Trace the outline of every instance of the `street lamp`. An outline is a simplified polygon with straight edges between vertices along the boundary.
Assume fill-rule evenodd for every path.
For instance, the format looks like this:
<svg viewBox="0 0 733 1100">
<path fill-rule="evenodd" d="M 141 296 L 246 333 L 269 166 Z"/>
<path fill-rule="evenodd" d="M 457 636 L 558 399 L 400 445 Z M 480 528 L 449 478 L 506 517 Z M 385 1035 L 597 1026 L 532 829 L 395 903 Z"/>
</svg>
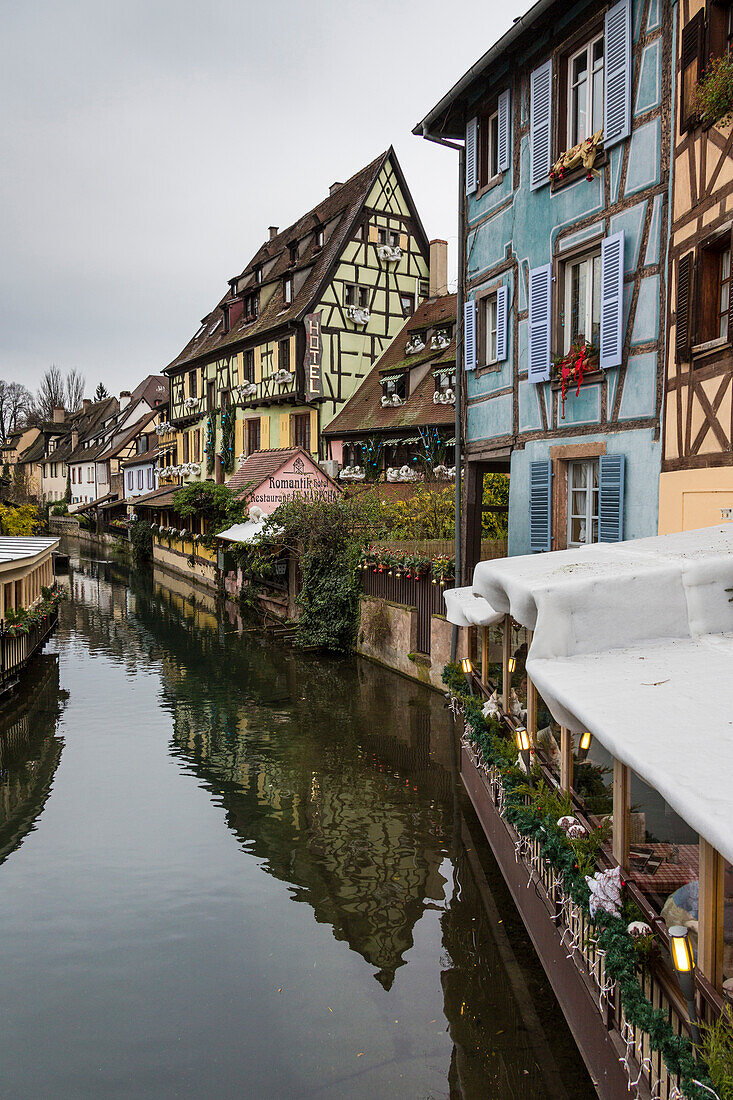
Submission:
<svg viewBox="0 0 733 1100">
<path fill-rule="evenodd" d="M 461 666 L 464 673 L 470 694 L 474 695 L 472 684 L 473 665 L 469 657 L 464 657 L 461 662 Z"/>
<path fill-rule="evenodd" d="M 515 730 L 515 735 L 518 749 L 526 770 L 528 778 L 530 776 L 530 741 L 528 733 L 524 726 L 518 726 Z"/>
<path fill-rule="evenodd" d="M 590 746 L 592 738 L 591 732 L 586 730 L 580 735 L 579 750 L 577 756 L 578 764 L 581 764 L 585 762 Z"/>
<path fill-rule="evenodd" d="M 700 1035 L 697 1023 L 697 1014 L 695 1002 L 695 986 L 694 975 L 695 963 L 687 927 L 677 925 L 669 928 L 671 958 L 677 975 L 678 983 L 687 1005 L 693 1043 L 697 1046 L 700 1042 Z"/>
</svg>

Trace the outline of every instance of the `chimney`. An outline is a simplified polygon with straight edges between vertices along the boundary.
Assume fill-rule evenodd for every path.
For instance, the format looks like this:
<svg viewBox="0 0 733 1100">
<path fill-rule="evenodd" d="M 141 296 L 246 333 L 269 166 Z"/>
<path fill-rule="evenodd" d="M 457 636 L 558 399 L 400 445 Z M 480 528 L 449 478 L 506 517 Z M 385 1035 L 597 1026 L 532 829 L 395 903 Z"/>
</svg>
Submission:
<svg viewBox="0 0 733 1100">
<path fill-rule="evenodd" d="M 92 404 L 92 400 L 88 398 L 84 398 L 83 401 L 83 411 L 86 411 L 90 408 Z"/>
<path fill-rule="evenodd" d="M 279 227 L 270 225 L 268 228 L 269 236 L 270 241 L 277 236 L 279 231 Z"/>
<path fill-rule="evenodd" d="M 335 182 L 330 185 L 329 191 L 329 195 L 333 195 L 337 191 L 343 186 L 343 182 Z"/>
<path fill-rule="evenodd" d="M 66 411 L 63 406 L 55 406 L 53 409 L 53 423 L 63 423 L 66 415 Z"/>
<path fill-rule="evenodd" d="M 121 391 L 119 401 L 120 411 L 122 411 L 129 405 L 131 397 L 130 391 Z"/>
<path fill-rule="evenodd" d="M 447 280 L 447 241 L 439 239 L 430 240 L 430 263 L 429 292 L 430 298 L 446 295 L 448 291 Z"/>
<path fill-rule="evenodd" d="M 77 448 L 79 441 L 79 435 L 78 428 L 74 427 L 71 433 L 71 445 L 73 451 Z"/>
</svg>

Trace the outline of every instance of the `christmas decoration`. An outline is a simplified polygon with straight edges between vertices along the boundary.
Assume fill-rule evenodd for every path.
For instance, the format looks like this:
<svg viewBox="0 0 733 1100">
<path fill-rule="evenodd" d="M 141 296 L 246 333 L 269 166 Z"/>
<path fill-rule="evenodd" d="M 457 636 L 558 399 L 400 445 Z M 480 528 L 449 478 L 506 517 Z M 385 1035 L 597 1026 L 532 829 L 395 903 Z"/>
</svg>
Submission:
<svg viewBox="0 0 733 1100">
<path fill-rule="evenodd" d="M 614 916 L 619 916 L 622 902 L 621 893 L 622 885 L 620 867 L 615 867 L 609 870 L 596 872 L 594 876 L 586 876 L 586 880 L 590 893 L 590 899 L 589 904 L 591 916 L 595 917 L 600 910 Z"/>
<path fill-rule="evenodd" d="M 561 385 L 562 414 L 561 419 L 565 417 L 565 406 L 568 390 L 572 385 L 576 385 L 576 396 L 578 396 L 586 372 L 594 368 L 597 362 L 597 348 L 581 337 L 571 347 L 567 354 L 554 360 L 553 365 L 553 377 L 559 380 Z"/>
</svg>

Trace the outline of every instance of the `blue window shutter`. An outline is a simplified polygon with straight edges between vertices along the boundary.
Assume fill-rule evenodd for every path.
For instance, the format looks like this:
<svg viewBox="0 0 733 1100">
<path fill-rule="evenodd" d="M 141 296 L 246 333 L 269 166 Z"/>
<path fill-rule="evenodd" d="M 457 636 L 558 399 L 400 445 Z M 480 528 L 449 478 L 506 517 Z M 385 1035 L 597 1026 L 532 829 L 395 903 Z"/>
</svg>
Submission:
<svg viewBox="0 0 733 1100">
<path fill-rule="evenodd" d="M 507 326 L 508 304 L 508 287 L 505 284 L 497 289 L 496 342 L 496 357 L 498 362 L 502 362 L 506 360 L 507 356 Z"/>
<path fill-rule="evenodd" d="M 551 166 L 552 76 L 552 62 L 550 60 L 531 73 L 530 84 L 530 188 L 534 190 L 549 183 L 549 174 Z"/>
<path fill-rule="evenodd" d="M 552 466 L 550 460 L 530 462 L 530 548 L 531 552 L 547 551 L 551 550 L 551 512 L 552 490 Z"/>
<path fill-rule="evenodd" d="M 624 232 L 622 231 L 609 237 L 603 239 L 601 246 L 601 313 L 600 336 L 600 367 L 604 369 L 621 365 L 622 360 L 624 308 L 623 293 L 624 265 Z"/>
<path fill-rule="evenodd" d="M 529 357 L 528 378 L 530 382 L 536 383 L 548 380 L 550 376 L 550 341 L 551 307 L 552 265 L 549 264 L 539 268 L 531 269 L 529 273 Z"/>
<path fill-rule="evenodd" d="M 632 55 L 631 30 L 631 0 L 621 0 L 606 12 L 605 22 L 604 125 L 603 144 L 608 148 L 629 136 L 631 129 Z"/>
<path fill-rule="evenodd" d="M 478 144 L 478 118 L 473 118 L 467 123 L 465 145 L 465 160 L 466 194 L 475 193 L 477 186 L 478 164 L 477 148 Z"/>
<path fill-rule="evenodd" d="M 599 542 L 615 542 L 623 540 L 623 520 L 625 456 L 620 454 L 606 454 L 599 457 Z"/>
<path fill-rule="evenodd" d="M 499 95 L 497 107 L 498 117 L 497 121 L 498 139 L 498 168 L 500 172 L 508 171 L 510 164 L 510 90 L 507 89 Z"/>
<path fill-rule="evenodd" d="M 476 304 L 474 300 L 465 301 L 464 308 L 464 363 L 466 372 L 475 370 L 477 360 L 476 337 Z"/>
</svg>

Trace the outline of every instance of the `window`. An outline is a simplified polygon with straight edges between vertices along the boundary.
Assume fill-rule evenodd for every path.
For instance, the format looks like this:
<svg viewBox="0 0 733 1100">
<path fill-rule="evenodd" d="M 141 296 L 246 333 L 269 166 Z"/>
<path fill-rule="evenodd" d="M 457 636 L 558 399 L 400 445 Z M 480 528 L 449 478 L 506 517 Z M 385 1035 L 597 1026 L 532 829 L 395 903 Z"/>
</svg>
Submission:
<svg viewBox="0 0 733 1100">
<path fill-rule="evenodd" d="M 190 432 L 184 432 L 182 436 L 183 441 L 183 445 L 182 449 L 183 453 L 183 462 L 188 463 L 190 459 L 189 457 L 190 445 Z"/>
<path fill-rule="evenodd" d="M 497 361 L 497 295 L 494 293 L 481 300 L 479 315 L 479 365 L 494 365 Z"/>
<path fill-rule="evenodd" d="M 479 121 L 478 137 L 479 145 L 479 169 L 478 182 L 479 186 L 486 186 L 490 180 L 499 175 L 498 148 L 498 110 L 492 113 L 483 115 Z"/>
<path fill-rule="evenodd" d="M 400 235 L 399 230 L 394 230 L 387 227 L 380 227 L 378 230 L 378 241 L 380 245 L 386 245 L 392 247 L 399 247 Z"/>
<path fill-rule="evenodd" d="M 322 248 L 324 244 L 324 231 L 323 227 L 317 227 L 315 235 L 316 247 Z"/>
<path fill-rule="evenodd" d="M 303 448 L 307 451 L 310 451 L 310 413 L 298 414 L 293 416 L 293 444 Z"/>
<path fill-rule="evenodd" d="M 393 375 L 382 380 L 383 394 L 390 398 L 396 395 L 402 402 L 407 399 L 409 391 L 409 372 L 405 371 L 397 375 Z"/>
<path fill-rule="evenodd" d="M 152 466 L 147 467 L 147 487 L 150 491 L 154 486 L 154 472 Z"/>
<path fill-rule="evenodd" d="M 421 280 L 419 283 L 419 296 L 422 300 L 428 298 L 429 294 L 429 282 L 426 280 Z"/>
<path fill-rule="evenodd" d="M 568 522 L 567 543 L 568 547 L 576 547 L 598 542 L 599 469 L 598 459 L 571 461 L 568 468 Z"/>
<path fill-rule="evenodd" d="M 254 383 L 254 349 L 245 349 L 243 356 L 243 381 Z"/>
<path fill-rule="evenodd" d="M 604 73 L 604 36 L 600 35 L 588 43 L 580 50 L 571 56 L 568 62 L 568 105 L 567 144 L 570 148 L 580 143 L 603 127 Z"/>
<path fill-rule="evenodd" d="M 699 274 L 697 298 L 697 320 L 695 334 L 695 344 L 701 344 L 716 340 L 727 340 L 729 335 L 729 321 L 731 274 L 731 235 L 727 233 L 721 238 L 713 241 L 701 248 L 697 265 Z"/>
<path fill-rule="evenodd" d="M 278 350 L 278 362 L 280 370 L 290 371 L 290 342 L 288 338 L 283 340 L 279 341 Z"/>
<path fill-rule="evenodd" d="M 143 490 L 143 469 L 139 468 L 137 471 L 137 486 L 138 490 Z"/>
<path fill-rule="evenodd" d="M 244 299 L 244 311 L 245 319 L 250 322 L 256 319 L 258 315 L 258 295 L 255 293 L 247 295 Z"/>
<path fill-rule="evenodd" d="M 246 453 L 249 455 L 256 451 L 260 450 L 261 442 L 261 432 L 260 417 L 246 420 Z"/>
<path fill-rule="evenodd" d="M 413 294 L 405 293 L 401 293 L 400 299 L 403 315 L 405 317 L 409 317 L 414 313 L 415 305 L 415 298 Z"/>
<path fill-rule="evenodd" d="M 291 276 L 285 277 L 283 285 L 284 301 L 286 305 L 290 305 L 292 303 L 293 293 L 293 282 Z"/>
<path fill-rule="evenodd" d="M 701 75 L 704 60 L 705 14 L 702 8 L 683 28 L 681 38 L 681 52 L 680 65 L 681 69 L 680 92 L 680 131 L 684 132 L 694 126 L 699 121 L 696 100 L 696 91 L 698 80 Z M 720 48 L 724 43 L 719 40 L 718 51 L 715 51 L 714 39 L 723 39 L 721 34 L 711 34 L 711 44 L 715 52 L 725 52 Z M 711 30 L 723 15 L 711 17 Z M 716 12 L 716 5 L 711 5 L 712 12 Z"/>
<path fill-rule="evenodd" d="M 257 265 L 254 270 L 255 283 L 261 284 L 263 279 L 263 270 L 261 265 Z"/>
<path fill-rule="evenodd" d="M 564 266 L 564 284 L 563 353 L 567 353 L 574 342 L 581 337 L 598 347 L 600 339 L 601 301 L 601 253 L 597 253 L 567 262 Z"/>
<path fill-rule="evenodd" d="M 87 484 L 94 482 L 94 475 L 92 467 L 87 467 Z"/>
<path fill-rule="evenodd" d="M 129 470 L 127 476 L 127 487 L 129 491 L 133 491 L 133 470 Z"/>
<path fill-rule="evenodd" d="M 297 260 L 298 256 L 298 242 L 296 241 L 289 244 L 289 260 L 290 264 L 295 264 Z"/>
<path fill-rule="evenodd" d="M 369 291 L 367 287 L 363 287 L 356 284 L 345 284 L 344 291 L 344 301 L 347 306 L 357 306 L 361 308 L 368 308 Z"/>
<path fill-rule="evenodd" d="M 209 411 L 214 410 L 216 397 L 216 389 L 214 380 L 207 383 L 207 402 Z"/>
<path fill-rule="evenodd" d="M 363 241 L 365 236 L 365 228 L 363 223 L 357 227 L 354 235 L 354 239 L 359 241 Z"/>
<path fill-rule="evenodd" d="M 193 462 L 201 462 L 201 432 L 197 428 L 193 433 Z"/>
<path fill-rule="evenodd" d="M 189 396 L 193 398 L 197 397 L 197 370 L 194 369 L 190 372 L 188 377 L 189 381 Z"/>
</svg>

